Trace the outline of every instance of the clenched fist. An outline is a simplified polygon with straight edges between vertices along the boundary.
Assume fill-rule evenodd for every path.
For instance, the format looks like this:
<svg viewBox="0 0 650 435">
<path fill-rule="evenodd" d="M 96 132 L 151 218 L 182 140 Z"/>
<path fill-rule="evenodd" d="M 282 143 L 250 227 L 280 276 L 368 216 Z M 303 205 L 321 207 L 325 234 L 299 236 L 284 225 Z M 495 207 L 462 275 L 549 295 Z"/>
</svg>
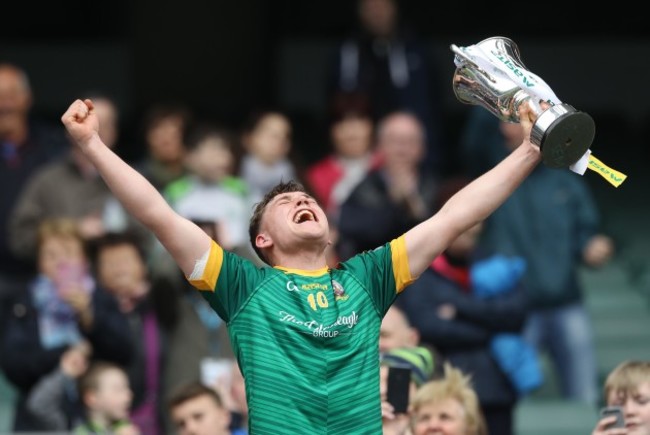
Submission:
<svg viewBox="0 0 650 435">
<path fill-rule="evenodd" d="M 83 148 L 87 146 L 93 138 L 98 136 L 99 122 L 92 101 L 88 99 L 83 101 L 78 99 L 72 103 L 68 109 L 63 115 L 61 119 L 72 139 L 76 142 L 79 147 Z"/>
</svg>

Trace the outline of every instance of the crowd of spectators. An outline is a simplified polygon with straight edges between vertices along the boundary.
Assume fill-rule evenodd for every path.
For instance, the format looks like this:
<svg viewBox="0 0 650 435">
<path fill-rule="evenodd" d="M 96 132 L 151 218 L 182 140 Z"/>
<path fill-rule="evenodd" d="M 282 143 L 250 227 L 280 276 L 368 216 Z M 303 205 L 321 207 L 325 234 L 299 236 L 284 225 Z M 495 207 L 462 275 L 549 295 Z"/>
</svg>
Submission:
<svg viewBox="0 0 650 435">
<path fill-rule="evenodd" d="M 124 212 L 92 165 L 68 143 L 61 126 L 41 122 L 29 113 L 33 102 L 28 73 L 15 64 L 0 64 L 0 184 L 0 369 L 17 393 L 13 430 L 132 434 L 245 434 L 248 415 L 244 381 L 231 348 L 224 321 L 199 296 L 153 236 Z M 361 0 L 359 4 L 360 30 L 341 42 L 330 85 L 328 116 L 331 149 L 324 158 L 303 166 L 292 160 L 292 150 L 307 145 L 292 141 L 292 120 L 280 109 L 252 111 L 239 130 L 225 127 L 217 120 L 200 119 L 184 104 L 152 104 L 142 124 L 145 158 L 133 165 L 159 190 L 178 213 L 192 220 L 222 246 L 262 265 L 248 238 L 248 224 L 254 204 L 279 181 L 299 180 L 328 213 L 333 234 L 329 266 L 386 243 L 435 213 L 454 192 L 503 158 L 513 144 L 520 144 L 518 125 L 503 125 L 481 108 L 466 121 L 459 148 L 465 153 L 463 173 L 451 178 L 442 171 L 455 144 L 446 144 L 436 90 L 417 36 L 398 25 L 398 4 L 391 0 Z M 493 217 L 459 237 L 401 297 L 385 316 L 380 339 L 384 433 L 420 434 L 439 426 L 448 434 L 513 434 L 513 410 L 519 399 L 542 384 L 534 360 L 547 348 L 553 357 L 564 397 L 596 405 L 599 399 L 591 327 L 585 312 L 577 273 L 580 266 L 602 267 L 614 253 L 613 241 L 601 233 L 597 208 L 584 181 L 577 175 L 540 167 Z M 608 378 L 605 388 L 606 402 L 624 407 L 633 429 L 650 427 L 650 373 L 645 362 L 621 364 Z M 385 399 L 385 371 L 397 362 L 410 368 L 413 382 L 409 415 L 395 413 Z M 120 111 L 109 95 L 90 94 L 101 122 L 100 138 L 111 148 L 120 145 Z M 514 354 L 527 354 L 526 367 L 508 365 Z M 610 419 L 599 422 L 593 434 L 604 434 Z"/>
</svg>

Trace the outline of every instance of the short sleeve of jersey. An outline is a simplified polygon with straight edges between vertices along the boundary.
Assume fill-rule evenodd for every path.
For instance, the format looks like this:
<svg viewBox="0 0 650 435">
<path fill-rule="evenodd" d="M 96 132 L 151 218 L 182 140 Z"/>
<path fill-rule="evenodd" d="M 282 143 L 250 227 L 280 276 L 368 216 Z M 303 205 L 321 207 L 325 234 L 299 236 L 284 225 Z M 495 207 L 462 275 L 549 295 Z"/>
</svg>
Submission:
<svg viewBox="0 0 650 435">
<path fill-rule="evenodd" d="M 355 256 L 341 264 L 340 268 L 353 274 L 367 290 L 379 313 L 383 316 L 400 292 L 414 280 L 411 275 L 406 250 L 404 235 L 384 245 L 373 250 L 364 252 Z"/>
<path fill-rule="evenodd" d="M 201 277 L 189 280 L 192 285 L 198 289 L 211 306 L 224 321 L 229 322 L 237 313 L 247 300 L 252 291 L 256 288 L 263 278 L 264 274 L 263 270 L 259 268 L 249 261 L 225 250 L 213 241 L 210 248 L 209 256 Z"/>
</svg>

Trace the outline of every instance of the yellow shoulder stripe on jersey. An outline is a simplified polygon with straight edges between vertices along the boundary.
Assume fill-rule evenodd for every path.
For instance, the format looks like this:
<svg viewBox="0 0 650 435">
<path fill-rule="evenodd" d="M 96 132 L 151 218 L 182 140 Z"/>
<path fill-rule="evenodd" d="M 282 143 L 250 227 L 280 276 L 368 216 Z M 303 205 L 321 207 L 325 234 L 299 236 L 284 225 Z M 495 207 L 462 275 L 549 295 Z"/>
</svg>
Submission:
<svg viewBox="0 0 650 435">
<path fill-rule="evenodd" d="M 396 285 L 396 292 L 400 293 L 403 289 L 414 281 L 413 277 L 411 275 L 405 241 L 405 236 L 403 235 L 395 239 L 390 242 L 394 278 Z"/>
<path fill-rule="evenodd" d="M 215 292 L 216 284 L 222 266 L 223 258 L 223 249 L 216 242 L 212 241 L 209 254 L 208 260 L 206 264 L 201 278 L 189 281 L 191 284 L 198 289 L 204 291 L 210 291 Z"/>
</svg>

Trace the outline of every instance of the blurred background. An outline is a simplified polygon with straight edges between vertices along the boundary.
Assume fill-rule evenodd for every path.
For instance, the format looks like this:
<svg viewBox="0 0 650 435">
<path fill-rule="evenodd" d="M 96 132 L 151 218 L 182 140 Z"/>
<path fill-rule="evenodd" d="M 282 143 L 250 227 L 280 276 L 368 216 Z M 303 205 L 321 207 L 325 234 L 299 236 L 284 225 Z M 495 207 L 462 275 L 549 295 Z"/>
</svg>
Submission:
<svg viewBox="0 0 650 435">
<path fill-rule="evenodd" d="M 329 153 L 328 117 L 329 83 L 339 44 L 359 26 L 355 1 L 300 2 L 293 0 L 186 1 L 116 0 L 109 2 L 5 2 L 0 29 L 0 61 L 18 65 L 28 73 L 34 97 L 32 113 L 55 124 L 74 98 L 94 92 L 110 95 L 119 108 L 120 137 L 116 151 L 128 161 L 139 161 L 147 154 L 142 138 L 143 115 L 154 103 L 184 102 L 199 118 L 210 119 L 233 129 L 240 129 L 250 112 L 259 108 L 278 107 L 292 120 L 292 143 L 303 167 L 315 162 Z M 613 237 L 617 251 L 613 261 L 600 270 L 582 270 L 587 307 L 594 320 L 600 381 L 621 360 L 633 357 L 650 359 L 650 230 L 647 224 L 650 208 L 646 193 L 650 180 L 646 166 L 650 158 L 650 90 L 644 81 L 650 68 L 650 34 L 645 16 L 621 5 L 599 9 L 566 2 L 517 4 L 438 2 L 412 0 L 400 2 L 400 19 L 420 39 L 430 68 L 430 78 L 440 111 L 439 125 L 444 158 L 440 171 L 451 177 L 462 170 L 459 142 L 470 108 L 456 100 L 450 83 L 455 67 L 449 45 L 469 46 L 491 36 L 507 36 L 518 44 L 524 64 L 544 79 L 562 101 L 590 114 L 596 122 L 596 137 L 591 150 L 604 162 L 630 177 L 617 189 L 589 170 L 584 176 L 602 213 L 602 230 Z M 517 422 L 520 434 L 565 433 L 588 433 L 595 420 L 593 409 L 579 405 L 569 409 L 551 383 L 519 405 Z M 0 387 L 5 408 L 0 408 L 0 433 L 10 428 L 12 390 Z M 575 426 L 548 427 L 568 419 L 577 422 Z"/>
<path fill-rule="evenodd" d="M 0 58 L 20 64 L 29 72 L 35 96 L 35 111 L 56 119 L 76 95 L 95 89 L 111 94 L 118 103 L 122 115 L 123 143 L 137 144 L 137 126 L 144 110 L 151 104 L 162 100 L 183 100 L 200 113 L 237 125 L 252 108 L 266 103 L 280 106 L 296 115 L 296 142 L 308 156 L 327 145 L 325 135 L 312 134 L 314 125 L 324 129 L 327 97 L 327 75 L 338 43 L 358 25 L 355 2 L 340 0 L 314 2 L 245 0 L 241 2 L 207 1 L 162 2 L 141 0 L 133 2 L 121 0 L 108 3 L 86 2 L 72 6 L 56 1 L 37 7 L 46 20 L 38 25 L 23 18 L 34 15 L 34 4 L 27 2 L 13 3 L 0 31 Z M 518 44 L 526 66 L 549 83 L 559 98 L 591 114 L 596 119 L 598 130 L 594 151 L 601 155 L 617 149 L 614 166 L 629 155 L 647 156 L 644 138 L 650 112 L 648 92 L 641 79 L 650 64 L 650 36 L 642 17 L 623 7 L 600 11 L 558 2 L 555 7 L 508 8 L 489 3 L 462 7 L 414 0 L 401 5 L 402 18 L 422 39 L 437 76 L 451 148 L 467 108 L 455 100 L 450 83 L 454 68 L 449 44 L 470 45 L 490 36 L 508 36 Z M 127 157 L 141 155 L 145 150 L 135 148 L 122 150 Z"/>
</svg>

